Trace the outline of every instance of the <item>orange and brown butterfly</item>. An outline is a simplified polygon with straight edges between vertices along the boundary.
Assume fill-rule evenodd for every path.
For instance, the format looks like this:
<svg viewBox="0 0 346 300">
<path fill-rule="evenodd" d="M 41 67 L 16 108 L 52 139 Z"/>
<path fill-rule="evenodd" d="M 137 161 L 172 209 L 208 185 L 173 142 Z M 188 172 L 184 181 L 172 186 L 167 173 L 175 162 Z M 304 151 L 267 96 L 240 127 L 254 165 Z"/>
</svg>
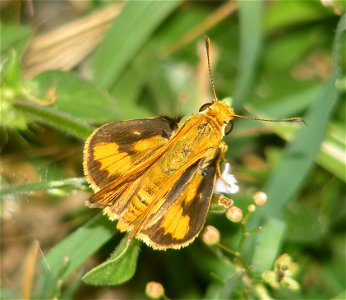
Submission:
<svg viewBox="0 0 346 300">
<path fill-rule="evenodd" d="M 100 207 L 111 220 L 118 220 L 117 227 L 121 232 L 129 232 L 129 238 L 140 239 L 153 248 L 163 250 L 171 248 L 178 249 L 191 243 L 197 236 L 205 223 L 213 192 L 216 179 L 220 174 L 219 166 L 228 147 L 222 139 L 229 133 L 233 118 L 249 118 L 235 114 L 227 102 L 217 100 L 210 69 L 209 56 L 210 41 L 206 36 L 206 45 L 209 70 L 214 97 L 213 101 L 202 106 L 198 114 L 192 115 L 183 124 L 180 118 L 159 117 L 131 120 L 106 124 L 95 130 L 86 141 L 84 151 L 84 172 L 95 193 L 87 202 L 88 207 Z M 296 121 L 300 118 L 292 118 L 285 121 Z"/>
</svg>

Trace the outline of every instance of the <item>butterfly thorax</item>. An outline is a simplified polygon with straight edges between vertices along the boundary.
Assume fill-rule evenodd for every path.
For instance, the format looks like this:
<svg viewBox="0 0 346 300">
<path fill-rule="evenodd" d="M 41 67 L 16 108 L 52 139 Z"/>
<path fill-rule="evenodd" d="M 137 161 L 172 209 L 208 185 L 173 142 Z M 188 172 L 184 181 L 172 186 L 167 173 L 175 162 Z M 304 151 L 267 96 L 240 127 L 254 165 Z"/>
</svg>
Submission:
<svg viewBox="0 0 346 300">
<path fill-rule="evenodd" d="M 207 166 L 218 157 L 220 151 L 219 147 L 223 137 L 222 127 L 225 121 L 231 114 L 225 114 L 222 119 L 213 116 L 216 112 L 210 108 L 207 113 L 194 115 L 187 119 L 168 143 L 167 148 L 164 153 L 143 175 L 139 183 L 133 185 L 130 189 L 137 189 L 131 205 L 124 217 L 121 217 L 117 227 L 122 231 L 131 230 L 135 222 L 141 220 L 137 230 L 145 224 L 152 218 L 148 215 L 144 216 L 143 213 L 147 210 L 152 214 L 160 216 L 157 212 L 166 200 L 166 196 L 174 187 L 178 178 L 184 178 L 184 173 L 191 167 L 195 169 L 196 178 L 200 178 L 196 182 L 201 182 L 204 178 L 202 174 Z M 192 180 L 192 178 L 186 176 L 186 180 Z M 220 106 L 216 104 L 216 109 L 219 110 Z M 196 183 L 196 187 L 200 185 Z"/>
</svg>

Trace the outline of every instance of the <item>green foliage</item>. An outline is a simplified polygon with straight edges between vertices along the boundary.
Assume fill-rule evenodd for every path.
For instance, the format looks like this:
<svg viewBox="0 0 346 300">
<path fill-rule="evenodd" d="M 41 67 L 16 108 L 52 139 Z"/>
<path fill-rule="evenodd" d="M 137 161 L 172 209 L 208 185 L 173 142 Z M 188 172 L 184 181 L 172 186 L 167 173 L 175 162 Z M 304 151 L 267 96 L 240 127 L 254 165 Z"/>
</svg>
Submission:
<svg viewBox="0 0 346 300">
<path fill-rule="evenodd" d="M 20 185 L 5 187 L 0 190 L 0 194 L 3 196 L 10 194 L 20 193 L 24 193 L 37 190 L 45 190 L 48 192 L 52 190 L 63 189 L 61 190 L 76 189 L 84 189 L 87 181 L 83 178 L 70 178 L 62 180 L 31 183 L 25 183 Z"/>
<path fill-rule="evenodd" d="M 69 275 L 85 262 L 90 256 L 106 242 L 110 239 L 115 232 L 115 226 L 110 222 L 104 216 L 98 215 L 82 226 L 77 229 L 77 230 L 51 249 L 47 254 L 43 262 L 48 265 L 51 270 L 61 270 L 62 265 L 66 264 L 66 267 L 59 276 L 62 280 Z"/>
<path fill-rule="evenodd" d="M 134 276 L 136 269 L 139 249 L 140 247 L 140 242 L 136 240 L 128 240 L 126 236 L 120 243 L 117 247 L 114 252 L 109 259 L 105 262 L 99 265 L 84 275 L 83 280 L 86 284 L 87 283 L 94 285 L 119 285 L 129 280 Z"/>
<path fill-rule="evenodd" d="M 113 105 L 113 99 L 104 93 L 94 85 L 87 81 L 82 79 L 74 73 L 70 72 L 54 71 L 47 71 L 36 76 L 31 83 L 36 94 L 40 97 L 44 97 L 45 92 L 52 87 L 57 91 L 55 96 L 57 100 L 50 107 L 59 112 L 67 113 L 72 116 L 77 116 L 80 120 L 92 123 L 103 123 L 113 121 L 119 118 L 120 113 L 115 105 Z M 94 114 L 96 110 L 98 113 Z"/>
<path fill-rule="evenodd" d="M 92 61 L 95 79 L 98 77 L 97 84 L 104 88 L 110 88 L 118 78 L 121 73 L 138 52 L 153 32 L 159 25 L 178 5 L 180 1 L 175 0 L 164 2 L 147 1 L 139 2 L 130 2 L 125 7 L 120 16 L 116 20 L 96 52 Z M 117 43 L 114 43 L 114 36 L 118 37 Z M 130 36 L 134 37 L 129 39 Z"/>
<path fill-rule="evenodd" d="M 6 118 L 1 118 L 1 126 L 7 128 L 12 128 L 16 129 L 23 130 L 27 128 L 27 121 L 25 117 L 22 113 L 15 109 L 14 104 L 15 98 L 21 95 L 21 91 L 23 83 L 21 71 L 18 59 L 16 52 L 12 51 L 7 57 L 7 61 L 4 62 L 3 69 L 1 73 L 1 95 L 0 112 L 1 116 L 6 116 Z"/>
<path fill-rule="evenodd" d="M 262 11 L 262 5 L 261 1 L 256 1 L 252 2 L 248 1 L 239 1 L 240 23 L 240 46 L 242 50 L 240 53 L 239 76 L 237 87 L 234 93 L 234 96 L 237 101 L 235 104 L 236 109 L 245 102 L 250 90 L 253 86 L 255 77 L 255 71 L 262 46 L 263 40 L 263 34 L 261 25 L 263 16 Z M 247 21 L 251 19 L 251 22 Z"/>
<path fill-rule="evenodd" d="M 165 1 L 130 1 L 124 4 L 97 46 L 73 70 L 44 70 L 33 78 L 27 77 L 25 59 L 36 26 L 29 23 L 25 26 L 4 22 L 1 27 L 1 102 L 0 107 L 2 164 L 1 183 L 1 214 L 5 224 L 2 236 L 11 235 L 4 245 L 6 256 L 9 243 L 14 240 L 25 249 L 27 242 L 19 239 L 8 216 L 14 206 L 25 215 L 22 228 L 28 228 L 35 219 L 34 210 L 26 210 L 28 204 L 47 214 L 49 209 L 57 210 L 54 227 L 41 223 L 45 235 L 23 232 L 19 235 L 40 239 L 44 252 L 33 280 L 31 298 L 44 299 L 103 298 L 101 285 L 127 285 L 126 298 L 143 298 L 145 283 L 155 280 L 161 282 L 168 298 L 259 299 L 342 299 L 345 295 L 344 193 L 345 189 L 345 71 L 346 17 L 341 15 L 339 2 L 331 1 L 331 6 L 323 6 L 320 1 L 261 1 L 239 1 L 236 13 L 230 14 L 229 3 Z M 246 211 L 254 191 L 263 190 L 268 196 L 268 203 L 252 212 L 247 212 L 241 224 L 231 224 L 223 215 L 224 208 L 212 207 L 218 214 L 209 216 L 207 223 L 216 226 L 221 234 L 221 243 L 212 247 L 196 241 L 184 250 L 153 251 L 144 245 L 138 260 L 140 244 L 136 239 L 128 243 L 126 236 L 121 242 L 115 224 L 100 213 L 96 216 L 78 200 L 90 197 L 82 171 L 82 144 L 95 127 L 106 122 L 168 114 L 197 112 L 199 106 L 212 98 L 205 91 L 208 84 L 204 52 L 198 50 L 203 43 L 203 33 L 209 34 L 212 42 L 211 59 L 215 61 L 214 79 L 219 99 L 232 96 L 236 113 L 268 118 L 304 117 L 306 124 L 262 124 L 247 120 L 235 120 L 236 129 L 224 140 L 229 144 L 228 159 L 241 187 L 240 192 L 232 197 L 236 205 Z M 298 273 L 286 276 L 284 282 L 299 283 L 300 289 L 287 289 L 279 282 L 278 257 L 286 252 L 299 267 Z M 24 266 L 9 285 L 5 282 L 1 290 L 3 297 L 22 298 L 17 279 L 28 273 Z M 88 8 L 90 13 L 99 10 L 95 1 Z M 264 272 L 268 275 L 267 281 L 261 277 Z M 58 44 L 52 50 L 61 51 Z"/>
<path fill-rule="evenodd" d="M 284 234 L 285 225 L 283 221 L 273 218 L 269 218 L 258 235 L 256 243 L 257 243 L 253 257 L 252 264 L 256 272 L 260 274 L 267 270 L 269 270 L 273 263 L 276 259 L 279 253 Z"/>
</svg>

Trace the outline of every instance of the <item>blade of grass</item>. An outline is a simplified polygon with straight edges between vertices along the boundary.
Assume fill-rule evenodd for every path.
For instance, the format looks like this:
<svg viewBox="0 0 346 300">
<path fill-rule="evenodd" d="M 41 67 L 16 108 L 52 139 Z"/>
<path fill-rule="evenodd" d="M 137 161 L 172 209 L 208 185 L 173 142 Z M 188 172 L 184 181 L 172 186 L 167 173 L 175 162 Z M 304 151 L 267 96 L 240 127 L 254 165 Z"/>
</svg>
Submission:
<svg viewBox="0 0 346 300">
<path fill-rule="evenodd" d="M 335 83 L 336 77 L 335 73 L 327 83 L 323 92 L 310 110 L 308 116 L 304 119 L 308 125 L 300 129 L 295 138 L 283 155 L 281 162 L 273 171 L 264 188 L 267 194 L 269 199 L 272 199 L 272 203 L 264 208 L 265 214 L 269 216 L 276 216 L 280 214 L 283 207 L 301 188 L 314 165 L 316 157 L 318 153 L 325 134 L 326 127 L 332 115 L 333 110 L 337 104 L 338 94 L 335 88 Z M 329 99 L 328 103 L 324 99 Z"/>
<path fill-rule="evenodd" d="M 324 85 L 320 85 L 320 84 L 315 86 L 302 90 L 297 93 L 282 97 L 265 105 L 252 107 L 251 105 L 245 105 L 246 108 L 256 116 L 263 115 L 263 117 L 275 119 L 286 118 L 289 116 L 294 116 L 301 112 L 305 110 L 318 98 L 322 91 Z M 273 124 L 270 123 L 265 123 L 269 126 Z"/>
<path fill-rule="evenodd" d="M 174 0 L 172 1 L 132 1 L 128 2 L 121 13 L 115 20 L 112 26 L 95 54 L 92 64 L 94 72 L 94 78 L 96 78 L 100 87 L 105 88 L 109 88 L 118 80 L 120 75 L 138 52 L 143 46 L 153 32 L 159 25 L 177 6 L 181 0 Z"/>
<path fill-rule="evenodd" d="M 48 266 L 50 270 L 61 270 L 61 268 L 65 263 L 66 267 L 58 278 L 64 279 L 80 266 L 116 233 L 115 225 L 104 216 L 100 214 L 78 229 L 52 248 L 47 254 L 43 262 L 41 262 Z"/>
<path fill-rule="evenodd" d="M 334 54 L 334 69 L 330 78 L 326 83 L 322 92 L 317 100 L 311 107 L 305 120 L 308 126 L 302 127 L 283 155 L 281 163 L 275 168 L 265 186 L 264 191 L 268 194 L 268 199 L 272 199 L 270 205 L 264 206 L 256 218 L 251 219 L 252 226 L 259 223 L 261 216 L 280 218 L 284 206 L 294 195 L 298 193 L 312 169 L 324 137 L 328 122 L 332 116 L 332 112 L 336 106 L 339 96 L 339 91 L 334 87 L 339 74 L 338 59 Z M 346 28 L 345 19 L 345 15 L 340 21 L 337 28 L 334 49 L 337 49 L 339 43 Z M 265 247 L 270 247 L 273 240 L 268 240 Z M 253 263 L 257 263 L 258 255 L 253 257 Z"/>
<path fill-rule="evenodd" d="M 240 55 L 239 78 L 234 95 L 235 103 L 235 109 L 239 108 L 242 105 L 250 91 L 254 83 L 255 71 L 262 45 L 262 1 L 238 1 L 240 16 Z"/>
<path fill-rule="evenodd" d="M 329 17 L 333 14 L 333 11 L 331 10 L 324 9 L 323 5 L 317 1 L 277 1 L 268 7 L 264 24 L 264 27 L 267 32 L 274 32 L 288 26 L 301 26 L 305 23 L 314 21 Z"/>
<path fill-rule="evenodd" d="M 60 299 L 66 299 L 64 300 L 73 299 L 77 299 L 76 294 L 78 291 L 82 283 L 83 270 L 80 270 L 75 278 L 72 283 L 68 284 L 65 290 L 64 288 L 61 294 Z"/>
<path fill-rule="evenodd" d="M 264 188 L 267 193 L 269 198 L 275 200 L 272 204 L 265 207 L 263 211 L 268 216 L 279 216 L 283 207 L 292 196 L 299 192 L 307 177 L 314 165 L 315 160 L 318 154 L 323 141 L 328 123 L 332 116 L 332 113 L 338 101 L 339 96 L 339 92 L 336 88 L 336 82 L 340 75 L 340 71 L 338 65 L 339 59 L 337 50 L 342 39 L 342 34 L 346 29 L 345 15 L 340 21 L 337 28 L 334 49 L 334 69 L 330 78 L 326 83 L 322 92 L 317 100 L 310 109 L 305 120 L 308 126 L 302 128 L 297 134 L 295 138 L 283 155 L 281 163 L 276 167 Z"/>
<path fill-rule="evenodd" d="M 317 159 L 318 164 L 325 168 L 329 172 L 341 180 L 346 182 L 345 172 L 346 168 L 345 154 L 346 152 L 345 129 L 342 124 L 330 124 L 328 127 L 326 137 L 322 144 L 320 152 Z"/>
<path fill-rule="evenodd" d="M 41 182 L 20 184 L 8 187 L 0 188 L 0 195 L 2 196 L 10 194 L 21 193 L 29 193 L 36 190 L 40 190 L 63 189 L 82 189 L 86 183 L 85 178 L 69 178 L 69 179 Z"/>
<path fill-rule="evenodd" d="M 246 105 L 246 109 L 255 115 L 265 118 L 277 119 L 298 115 L 299 112 L 313 103 L 320 95 L 323 89 L 323 85 L 317 85 L 290 96 L 279 99 L 274 103 L 273 103 L 259 107 L 254 107 L 250 105 Z M 344 138 L 345 134 L 342 124 L 333 123 L 335 124 L 329 124 L 322 144 L 320 148 L 320 151 L 316 160 L 318 164 L 324 168 L 329 172 L 343 181 L 346 181 L 344 174 L 344 171 L 346 167 L 346 162 L 344 158 L 346 147 Z M 272 130 L 283 139 L 290 140 L 295 133 L 297 128 L 292 126 L 292 124 L 278 124 L 266 122 L 264 125 Z"/>
<path fill-rule="evenodd" d="M 152 94 L 155 101 L 155 106 L 158 112 L 165 114 L 174 111 L 177 103 L 176 99 L 177 97 L 171 88 L 165 73 L 161 65 L 158 63 L 157 58 L 159 54 L 155 46 L 150 45 L 150 47 L 145 47 L 150 49 L 149 54 L 143 57 L 135 62 L 135 66 L 138 76 L 142 78 L 142 82 L 147 83 L 149 89 Z M 148 75 L 148 70 L 150 71 Z"/>
<path fill-rule="evenodd" d="M 277 257 L 283 238 L 285 227 L 285 223 L 282 221 L 275 218 L 270 218 L 267 223 L 263 226 L 261 231 L 258 235 L 255 250 L 252 261 L 252 266 L 256 272 L 261 273 L 265 271 L 270 269 L 273 262 Z"/>
</svg>

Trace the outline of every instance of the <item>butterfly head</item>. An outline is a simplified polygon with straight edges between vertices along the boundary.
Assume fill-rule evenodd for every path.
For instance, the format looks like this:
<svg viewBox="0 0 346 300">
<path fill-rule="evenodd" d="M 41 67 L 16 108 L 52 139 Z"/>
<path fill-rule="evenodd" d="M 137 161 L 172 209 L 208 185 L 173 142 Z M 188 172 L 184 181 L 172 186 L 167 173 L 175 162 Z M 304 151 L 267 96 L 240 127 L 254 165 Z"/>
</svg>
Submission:
<svg viewBox="0 0 346 300">
<path fill-rule="evenodd" d="M 233 126 L 232 121 L 232 120 L 236 114 L 234 112 L 230 105 L 231 105 L 231 99 L 229 98 L 225 98 L 227 99 L 211 102 L 213 103 L 207 103 L 201 106 L 200 110 L 200 114 L 206 114 L 215 120 L 223 127 L 223 131 L 224 135 L 226 135 L 231 131 Z"/>
</svg>

